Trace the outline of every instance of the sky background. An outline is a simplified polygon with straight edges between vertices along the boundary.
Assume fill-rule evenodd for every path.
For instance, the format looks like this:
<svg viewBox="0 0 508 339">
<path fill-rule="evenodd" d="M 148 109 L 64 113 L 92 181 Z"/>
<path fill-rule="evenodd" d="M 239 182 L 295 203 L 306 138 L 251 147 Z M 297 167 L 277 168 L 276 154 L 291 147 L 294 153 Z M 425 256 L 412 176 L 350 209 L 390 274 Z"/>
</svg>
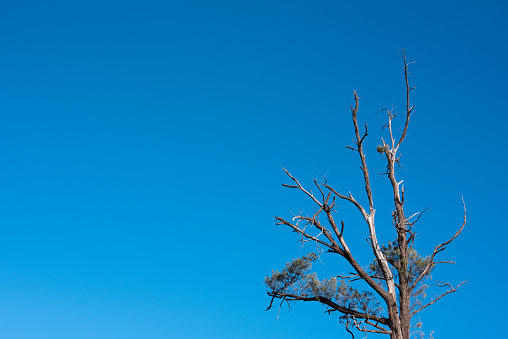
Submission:
<svg viewBox="0 0 508 339">
<path fill-rule="evenodd" d="M 390 218 L 392 198 L 383 163 L 376 150 L 387 115 L 377 112 L 382 108 L 405 109 L 405 90 L 400 50 L 404 48 L 411 65 L 412 103 L 415 107 L 397 176 L 405 181 L 408 215 L 431 206 L 418 225 L 416 246 L 423 255 L 453 235 L 462 223 L 462 194 L 466 203 L 468 223 L 464 231 L 439 258 L 455 260 L 458 265 L 436 268 L 435 278 L 457 284 L 466 279 L 468 283 L 421 314 L 425 332 L 434 331 L 435 338 L 499 338 L 498 320 L 506 317 L 506 193 L 508 38 L 506 1 L 263 1 L 94 1 L 1 1 L 0 12 L 0 336 L 5 339 L 112 338 L 318 338 L 324 335 L 350 339 L 335 315 L 327 316 L 320 305 L 298 304 L 288 310 L 263 312 L 269 302 L 262 280 L 274 269 L 282 269 L 286 262 L 317 249 L 311 243 L 301 248 L 297 235 L 275 224 L 274 216 L 291 217 L 290 211 L 316 211 L 310 200 L 280 185 L 287 182 L 282 165 L 306 185 L 325 172 L 331 185 L 366 202 L 357 154 L 345 148 L 354 136 L 349 109 L 355 89 L 361 97 L 359 119 L 370 126 L 365 146 L 372 177 L 379 239 L 384 242 L 395 238 Z M 359 214 L 342 202 L 337 218 L 346 222 L 346 239 L 362 265 L 368 265 L 372 257 L 365 240 L 368 231 Z M 314 266 L 322 278 L 347 272 L 347 266 L 330 253 Z"/>
</svg>

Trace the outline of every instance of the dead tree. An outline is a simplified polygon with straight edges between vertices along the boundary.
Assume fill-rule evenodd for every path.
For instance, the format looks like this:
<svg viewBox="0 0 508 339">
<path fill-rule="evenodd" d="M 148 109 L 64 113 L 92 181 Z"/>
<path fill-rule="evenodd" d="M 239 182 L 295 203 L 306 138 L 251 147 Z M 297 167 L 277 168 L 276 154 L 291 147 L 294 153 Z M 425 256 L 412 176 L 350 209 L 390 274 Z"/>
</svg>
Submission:
<svg viewBox="0 0 508 339">
<path fill-rule="evenodd" d="M 367 333 L 379 333 L 389 335 L 391 339 L 409 339 L 411 335 L 411 319 L 417 314 L 443 297 L 457 290 L 465 281 L 455 286 L 432 279 L 430 275 L 436 264 L 454 263 L 450 261 L 437 261 L 436 256 L 460 234 L 466 223 L 466 214 L 465 203 L 462 226 L 450 239 L 436 246 L 430 255 L 423 257 L 413 248 L 415 236 L 413 228 L 422 213 L 415 213 L 408 217 L 404 209 L 405 191 L 401 181 L 397 180 L 395 170 L 399 163 L 399 148 L 406 137 L 410 119 L 414 108 L 410 103 L 409 66 L 402 51 L 406 89 L 406 105 L 404 115 L 404 126 L 399 136 L 395 135 L 392 126 L 392 121 L 397 114 L 392 110 L 385 110 L 388 118 L 387 129 L 390 138 L 377 147 L 377 151 L 382 153 L 387 163 L 386 174 L 393 190 L 394 210 L 392 214 L 392 221 L 396 236 L 395 240 L 385 245 L 379 244 L 376 233 L 374 203 L 364 149 L 364 142 L 368 134 L 367 124 L 364 133 L 360 131 L 357 115 L 359 104 L 359 96 L 354 92 L 355 104 L 351 106 L 351 110 L 355 133 L 354 146 L 346 146 L 359 155 L 368 203 L 367 207 L 362 206 L 351 193 L 343 194 L 328 184 L 326 179 L 313 181 L 317 189 L 316 194 L 305 187 L 284 168 L 292 183 L 282 185 L 300 191 L 311 199 L 317 206 L 317 212 L 311 216 L 305 216 L 301 213 L 289 219 L 276 216 L 277 225 L 286 225 L 301 236 L 302 242 L 312 241 L 329 252 L 336 254 L 346 260 L 353 271 L 348 275 L 339 275 L 330 279 L 318 280 L 316 274 L 311 272 L 312 262 L 318 257 L 314 252 L 286 264 L 286 268 L 282 272 L 276 271 L 264 279 L 271 299 L 268 309 L 272 308 L 275 299 L 280 300 L 279 309 L 284 302 L 313 301 L 323 304 L 329 313 L 338 312 L 349 333 L 354 337 L 352 329 Z M 368 268 L 362 267 L 354 257 L 345 240 L 344 231 L 345 226 L 343 221 L 337 222 L 334 217 L 337 199 L 346 201 L 354 206 L 361 214 L 368 228 L 369 236 L 368 241 L 374 256 L 373 261 Z M 426 290 L 431 286 L 443 287 L 447 289 L 432 300 L 426 300 Z M 355 280 L 362 280 L 370 286 L 370 291 L 360 291 L 351 286 Z"/>
</svg>

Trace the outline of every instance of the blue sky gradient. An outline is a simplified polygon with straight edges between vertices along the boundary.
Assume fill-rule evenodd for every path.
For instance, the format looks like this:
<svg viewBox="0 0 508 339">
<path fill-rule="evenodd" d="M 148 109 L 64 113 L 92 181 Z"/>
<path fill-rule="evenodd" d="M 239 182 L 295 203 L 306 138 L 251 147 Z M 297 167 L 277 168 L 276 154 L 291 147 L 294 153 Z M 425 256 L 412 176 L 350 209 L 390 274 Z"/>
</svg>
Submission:
<svg viewBox="0 0 508 339">
<path fill-rule="evenodd" d="M 436 338 L 500 338 L 498 325 L 485 325 L 484 311 L 502 318 L 507 315 L 505 286 L 507 184 L 506 180 L 508 43 L 505 1 L 278 1 L 19 1 L 0 3 L 0 157 L 0 337 L 8 339 L 85 338 L 317 338 L 327 335 L 349 338 L 336 316 L 327 316 L 320 305 L 302 304 L 281 311 L 278 321 L 276 311 L 263 312 L 269 303 L 262 278 L 291 260 L 316 249 L 310 244 L 301 249 L 297 235 L 274 223 L 274 215 L 289 216 L 291 212 L 315 210 L 310 201 L 296 192 L 282 188 L 284 167 L 306 184 L 324 172 L 332 185 L 365 201 L 359 159 L 346 147 L 354 136 L 349 111 L 355 89 L 361 97 L 359 119 L 371 129 L 366 152 L 372 176 L 378 229 L 381 241 L 393 240 L 390 187 L 382 173 L 385 165 L 376 150 L 386 118 L 380 108 L 405 108 L 405 91 L 400 50 L 404 48 L 411 65 L 412 101 L 415 107 L 398 177 L 405 180 L 408 211 L 416 212 L 432 206 L 419 224 L 417 246 L 424 255 L 456 232 L 462 222 L 462 194 L 468 209 L 468 223 L 462 235 L 440 257 L 457 261 L 457 265 L 436 269 L 435 278 L 456 284 L 468 278 L 468 283 L 420 315 L 426 332 L 434 331 Z M 367 231 L 358 214 L 343 203 L 338 216 L 346 222 L 346 237 L 362 265 L 369 265 L 371 256 L 365 241 Z M 315 267 L 322 278 L 345 272 L 347 267 L 330 253 Z"/>
</svg>

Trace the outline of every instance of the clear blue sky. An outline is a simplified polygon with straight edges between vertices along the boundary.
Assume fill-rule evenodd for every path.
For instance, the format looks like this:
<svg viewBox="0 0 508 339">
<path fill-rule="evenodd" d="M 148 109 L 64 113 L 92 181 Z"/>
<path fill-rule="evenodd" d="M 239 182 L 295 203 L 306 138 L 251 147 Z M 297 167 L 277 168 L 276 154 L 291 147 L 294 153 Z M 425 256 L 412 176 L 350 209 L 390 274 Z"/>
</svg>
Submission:
<svg viewBox="0 0 508 339">
<path fill-rule="evenodd" d="M 274 224 L 274 216 L 314 209 L 309 201 L 280 185 L 287 181 L 280 167 L 286 167 L 305 184 L 326 171 L 331 184 L 364 199 L 358 158 L 345 147 L 354 136 L 349 111 L 355 89 L 361 97 L 360 119 L 370 125 L 367 156 L 373 176 L 378 229 L 382 241 L 393 240 L 389 206 L 390 194 L 386 178 L 375 176 L 385 168 L 376 150 L 385 116 L 374 113 L 382 107 L 404 107 L 404 87 L 400 49 L 405 49 L 409 60 L 417 60 L 410 71 L 415 109 L 402 159 L 405 170 L 399 170 L 399 178 L 405 179 L 409 211 L 415 212 L 433 206 L 419 224 L 417 245 L 424 254 L 452 235 L 462 222 L 461 193 L 468 207 L 468 227 L 440 258 L 455 260 L 458 264 L 437 270 L 435 277 L 455 284 L 467 278 L 468 283 L 421 315 L 425 331 L 435 330 L 435 338 L 500 338 L 497 325 L 484 325 L 489 315 L 506 316 L 506 194 L 508 38 L 506 1 L 210 1 L 17 1 L 1 2 L 0 8 L 0 338 L 11 339 L 100 338 L 318 338 L 325 335 L 349 339 L 336 317 L 324 315 L 322 306 L 298 304 L 288 312 L 262 312 L 268 303 L 262 278 L 292 259 L 316 249 L 310 245 L 300 249 L 295 233 Z M 367 264 L 364 223 L 342 204 L 348 234 L 363 266 Z M 338 275 L 344 267 L 331 254 L 316 269 Z"/>
</svg>

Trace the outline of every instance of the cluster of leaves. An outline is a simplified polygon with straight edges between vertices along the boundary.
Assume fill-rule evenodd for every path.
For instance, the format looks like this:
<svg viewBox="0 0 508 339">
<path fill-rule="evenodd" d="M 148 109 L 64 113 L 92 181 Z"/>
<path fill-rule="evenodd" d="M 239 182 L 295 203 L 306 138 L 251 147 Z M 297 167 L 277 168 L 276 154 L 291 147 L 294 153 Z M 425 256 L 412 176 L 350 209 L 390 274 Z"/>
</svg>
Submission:
<svg viewBox="0 0 508 339">
<path fill-rule="evenodd" d="M 312 266 L 312 263 L 317 259 L 317 255 L 315 253 L 311 253 L 286 264 L 286 268 L 282 272 L 276 271 L 272 271 L 272 275 L 265 278 L 265 283 L 270 291 L 279 293 L 298 294 L 302 291 L 306 290 L 307 281 L 309 276 L 309 272 Z"/>
<path fill-rule="evenodd" d="M 283 294 L 287 296 L 286 300 L 299 300 L 299 298 L 317 298 L 319 297 L 328 299 L 340 306 L 352 310 L 367 313 L 373 315 L 379 315 L 382 309 L 378 301 L 372 293 L 365 291 L 359 291 L 351 286 L 344 280 L 339 280 L 335 277 L 323 280 L 319 280 L 316 273 L 311 273 L 312 263 L 318 258 L 314 252 L 294 260 L 286 264 L 286 268 L 281 272 L 277 271 L 273 272 L 271 276 L 265 278 L 265 283 L 270 293 Z"/>
<path fill-rule="evenodd" d="M 408 281 L 411 286 L 414 282 L 422 273 L 431 260 L 430 255 L 423 257 L 413 248 L 409 248 L 407 262 L 401 262 L 400 257 L 400 252 L 397 239 L 396 241 L 387 243 L 389 245 L 382 245 L 381 250 L 385 256 L 389 264 L 395 268 L 395 278 L 398 278 L 398 274 L 403 266 L 405 266 L 405 270 L 408 276 Z M 384 281 L 382 271 L 376 259 L 369 266 L 370 273 L 379 281 Z M 425 277 L 429 277 L 434 267 L 433 263 L 425 274 Z"/>
</svg>

